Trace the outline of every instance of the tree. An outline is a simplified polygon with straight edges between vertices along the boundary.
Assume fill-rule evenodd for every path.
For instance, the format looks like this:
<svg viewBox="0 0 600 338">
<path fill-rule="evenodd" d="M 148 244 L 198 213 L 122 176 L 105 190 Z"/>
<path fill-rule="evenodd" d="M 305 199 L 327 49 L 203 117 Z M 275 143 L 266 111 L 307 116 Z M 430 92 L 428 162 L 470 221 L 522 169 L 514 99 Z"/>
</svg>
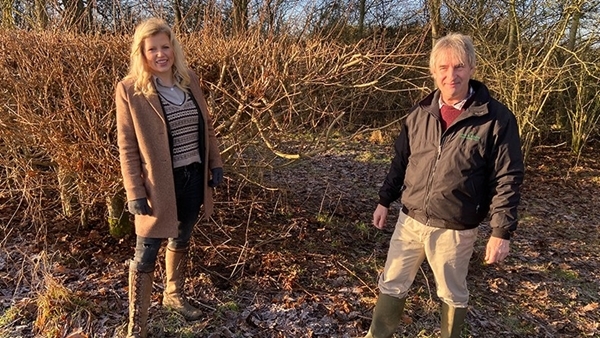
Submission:
<svg viewBox="0 0 600 338">
<path fill-rule="evenodd" d="M 519 34 L 519 24 L 516 11 L 516 0 L 509 0 L 508 7 L 508 15 L 509 19 L 508 26 L 509 24 L 508 37 L 507 55 L 510 59 L 510 57 L 514 52 L 516 48 Z"/>
<path fill-rule="evenodd" d="M 596 0 L 594 1 L 586 0 L 573 0 L 570 4 L 566 4 L 565 13 L 572 16 L 571 23 L 568 34 L 567 47 L 570 51 L 575 51 L 577 48 L 578 41 L 582 27 L 582 23 L 586 18 L 588 16 L 598 16 L 598 11 L 600 7 L 600 1 Z M 592 24 L 590 27 L 585 27 L 585 30 L 596 31 L 597 26 Z"/>
<path fill-rule="evenodd" d="M 181 4 L 180 0 L 173 0 L 173 5 L 172 3 L 174 14 L 174 26 L 177 27 L 181 27 L 182 25 L 183 20 Z"/>
<path fill-rule="evenodd" d="M 358 30 L 358 37 L 361 38 L 363 37 L 364 27 L 365 23 L 366 7 L 366 0 L 359 0 L 359 9 Z"/>
<path fill-rule="evenodd" d="M 66 29 L 73 29 L 77 30 L 81 32 L 86 32 L 91 29 L 92 21 L 92 7 L 90 3 L 86 5 L 83 0 L 62 0 L 63 9 L 62 13 L 63 19 L 63 23 Z"/>
<path fill-rule="evenodd" d="M 249 7 L 250 0 L 233 0 L 232 17 L 232 30 L 235 35 L 241 34 L 247 31 L 249 23 L 248 7 Z"/>
<path fill-rule="evenodd" d="M 1 6 L 2 6 L 1 28 L 10 29 L 15 27 L 15 22 L 14 18 L 13 5 L 11 0 L 2 0 Z"/>
<path fill-rule="evenodd" d="M 442 33 L 441 12 L 441 6 L 442 4 L 441 0 L 428 0 L 429 12 L 431 19 L 431 27 L 432 45 L 434 45 L 438 38 L 440 38 Z"/>
</svg>

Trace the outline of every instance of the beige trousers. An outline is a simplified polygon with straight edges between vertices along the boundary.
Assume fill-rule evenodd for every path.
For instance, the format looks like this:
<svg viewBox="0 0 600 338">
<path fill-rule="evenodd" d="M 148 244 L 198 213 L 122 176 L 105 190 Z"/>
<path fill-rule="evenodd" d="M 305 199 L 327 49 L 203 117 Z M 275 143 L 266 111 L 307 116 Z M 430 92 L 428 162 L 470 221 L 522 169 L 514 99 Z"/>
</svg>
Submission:
<svg viewBox="0 0 600 338">
<path fill-rule="evenodd" d="M 426 258 L 432 270 L 436 284 L 438 297 L 447 304 L 454 307 L 467 307 L 469 296 L 466 280 L 469 262 L 473 252 L 474 244 L 477 238 L 478 229 L 460 230 L 454 230 L 431 227 L 421 223 L 401 212 L 390 242 L 390 245 L 384 270 L 379 279 L 379 288 L 381 293 L 391 296 L 401 298 L 406 296 L 422 263 Z"/>
</svg>

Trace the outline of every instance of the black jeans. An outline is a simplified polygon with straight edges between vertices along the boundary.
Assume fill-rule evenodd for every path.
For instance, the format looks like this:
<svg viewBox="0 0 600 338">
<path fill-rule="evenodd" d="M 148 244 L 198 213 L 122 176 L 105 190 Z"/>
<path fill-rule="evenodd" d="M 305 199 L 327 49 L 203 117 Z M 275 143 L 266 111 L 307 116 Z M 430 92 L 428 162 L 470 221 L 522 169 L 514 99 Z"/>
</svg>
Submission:
<svg viewBox="0 0 600 338">
<path fill-rule="evenodd" d="M 173 169 L 175 187 L 178 221 L 179 219 L 178 233 L 178 237 L 168 239 L 168 248 L 175 250 L 187 249 L 190 240 L 195 223 L 196 224 L 201 206 L 203 202 L 203 191 L 204 183 L 203 166 L 197 162 L 186 166 Z M 134 262 L 138 271 L 145 272 L 149 272 L 153 271 L 155 266 L 157 255 L 163 240 L 162 238 L 152 238 L 137 236 Z"/>
</svg>

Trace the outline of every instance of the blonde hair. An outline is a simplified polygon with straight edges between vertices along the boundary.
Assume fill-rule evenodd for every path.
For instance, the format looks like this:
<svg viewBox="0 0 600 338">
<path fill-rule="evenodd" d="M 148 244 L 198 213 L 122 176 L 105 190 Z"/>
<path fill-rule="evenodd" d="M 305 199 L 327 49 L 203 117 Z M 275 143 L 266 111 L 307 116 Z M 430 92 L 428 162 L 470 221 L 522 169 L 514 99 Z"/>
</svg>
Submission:
<svg viewBox="0 0 600 338">
<path fill-rule="evenodd" d="M 144 45 L 145 39 L 162 33 L 166 34 L 169 39 L 173 49 L 174 54 L 173 75 L 177 86 L 186 92 L 191 80 L 188 73 L 188 69 L 182 48 L 169 26 L 161 19 L 155 18 L 151 18 L 142 22 L 136 27 L 131 47 L 129 72 L 126 78 L 134 79 L 134 88 L 136 94 L 141 94 L 147 97 L 155 92 L 152 79 L 152 74 L 149 69 L 144 54 Z"/>
<path fill-rule="evenodd" d="M 441 55 L 450 52 L 449 54 L 456 58 L 460 62 L 473 68 L 476 66 L 476 55 L 472 39 L 468 36 L 457 33 L 451 33 L 439 39 L 435 44 L 431 52 L 429 65 L 430 67 L 430 72 L 433 74 Z"/>
</svg>

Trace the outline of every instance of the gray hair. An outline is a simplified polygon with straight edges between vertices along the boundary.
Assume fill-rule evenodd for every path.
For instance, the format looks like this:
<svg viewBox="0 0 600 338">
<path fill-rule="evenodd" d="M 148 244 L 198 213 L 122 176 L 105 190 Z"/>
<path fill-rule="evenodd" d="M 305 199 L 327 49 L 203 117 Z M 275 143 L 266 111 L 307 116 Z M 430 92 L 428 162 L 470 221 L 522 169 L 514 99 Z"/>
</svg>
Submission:
<svg viewBox="0 0 600 338">
<path fill-rule="evenodd" d="M 430 71 L 433 73 L 442 54 L 449 53 L 465 64 L 473 68 L 476 66 L 476 56 L 474 46 L 471 37 L 457 33 L 451 33 L 441 38 L 435 43 L 430 56 Z"/>
</svg>

